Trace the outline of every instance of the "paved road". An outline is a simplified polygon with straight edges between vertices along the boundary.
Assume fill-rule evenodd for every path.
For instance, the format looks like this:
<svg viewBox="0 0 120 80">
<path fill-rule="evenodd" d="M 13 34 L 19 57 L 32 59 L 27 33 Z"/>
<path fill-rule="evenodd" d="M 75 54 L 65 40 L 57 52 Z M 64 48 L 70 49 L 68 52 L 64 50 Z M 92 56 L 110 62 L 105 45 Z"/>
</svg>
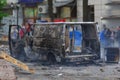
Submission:
<svg viewBox="0 0 120 80">
<path fill-rule="evenodd" d="M 120 80 L 120 65 L 118 64 L 113 64 L 100 67 L 102 66 L 98 66 L 94 65 L 76 66 L 65 66 L 61 65 L 63 66 L 58 65 L 46 66 L 38 65 L 29 63 L 28 65 L 36 70 L 37 71 L 33 74 L 31 74 L 21 71 L 16 72 L 16 74 L 18 78 L 18 80 Z"/>
</svg>

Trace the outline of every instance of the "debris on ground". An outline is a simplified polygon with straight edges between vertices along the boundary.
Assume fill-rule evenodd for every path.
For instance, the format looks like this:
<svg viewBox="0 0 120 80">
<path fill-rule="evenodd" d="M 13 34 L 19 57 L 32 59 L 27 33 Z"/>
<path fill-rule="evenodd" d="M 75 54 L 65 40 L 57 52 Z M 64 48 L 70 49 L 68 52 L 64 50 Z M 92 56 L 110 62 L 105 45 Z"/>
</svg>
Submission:
<svg viewBox="0 0 120 80">
<path fill-rule="evenodd" d="M 0 59 L 0 79 L 3 80 L 16 80 L 16 76 L 17 76 L 17 80 L 120 80 L 120 69 L 119 64 L 107 64 L 107 63 L 103 66 L 99 65 L 101 66 L 94 64 L 96 65 L 89 64 L 91 65 L 84 65 L 72 66 L 72 64 L 69 65 L 71 66 L 61 65 L 57 65 L 45 66 L 45 65 L 43 66 L 41 62 L 37 63 L 38 62 L 30 63 L 27 64 L 35 69 L 35 73 L 34 74 L 20 73 L 19 71 L 15 71 L 14 71 L 15 66 L 13 69 L 13 65 L 12 67 L 10 63 L 9 64 L 7 67 L 5 66 L 4 67 L 6 69 L 3 69 L 3 64 L 5 65 L 7 63 L 8 63 L 8 62 L 7 62 L 2 59 L 2 64 Z M 9 47 L 10 46 L 4 45 L 0 45 L 0 51 L 6 51 L 6 53 L 10 54 Z M 9 74 L 11 75 L 8 75 Z M 5 77 L 2 77 L 3 76 Z M 8 78 L 10 79 L 7 79 Z"/>
<path fill-rule="evenodd" d="M 10 63 L 2 59 L 0 59 L 0 80 L 17 80 L 14 72 L 14 68 L 12 67 Z"/>
<path fill-rule="evenodd" d="M 3 51 L 10 55 L 10 53 L 9 46 L 7 45 L 0 45 L 0 51 Z"/>
<path fill-rule="evenodd" d="M 104 72 L 104 70 L 102 69 L 99 70 L 102 72 Z"/>
</svg>

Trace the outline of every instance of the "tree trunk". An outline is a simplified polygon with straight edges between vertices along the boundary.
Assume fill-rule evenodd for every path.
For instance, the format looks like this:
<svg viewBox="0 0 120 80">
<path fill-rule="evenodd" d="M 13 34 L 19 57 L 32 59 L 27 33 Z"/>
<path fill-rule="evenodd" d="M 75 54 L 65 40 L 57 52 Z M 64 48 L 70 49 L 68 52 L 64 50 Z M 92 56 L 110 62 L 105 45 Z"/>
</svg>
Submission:
<svg viewBox="0 0 120 80">
<path fill-rule="evenodd" d="M 53 7 L 53 0 L 48 0 L 48 13 L 51 19 L 52 22 L 54 20 Z"/>
<path fill-rule="evenodd" d="M 83 21 L 89 21 L 88 16 L 88 0 L 83 0 Z"/>
</svg>

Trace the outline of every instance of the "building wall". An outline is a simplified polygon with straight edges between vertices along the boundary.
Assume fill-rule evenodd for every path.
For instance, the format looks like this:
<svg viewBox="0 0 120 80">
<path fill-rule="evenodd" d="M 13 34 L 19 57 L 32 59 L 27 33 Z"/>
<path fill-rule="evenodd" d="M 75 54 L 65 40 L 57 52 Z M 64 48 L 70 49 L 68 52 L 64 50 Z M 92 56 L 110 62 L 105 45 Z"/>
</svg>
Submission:
<svg viewBox="0 0 120 80">
<path fill-rule="evenodd" d="M 112 1 L 120 1 L 118 0 L 89 0 L 88 3 L 90 5 L 94 5 L 94 8 L 95 12 L 94 10 L 95 17 L 94 15 L 95 19 L 96 20 L 94 21 L 99 23 L 100 31 L 102 28 L 103 24 L 104 24 L 109 27 L 115 27 L 120 25 L 120 21 L 119 23 L 120 19 L 103 19 L 101 18 L 113 15 L 119 15 L 120 17 L 120 8 L 119 10 L 120 5 L 106 5 L 106 3 L 108 3 Z M 82 15 L 83 11 L 82 2 L 84 0 L 77 0 L 77 15 L 78 21 L 84 21 L 82 20 L 83 18 L 83 13 Z"/>
<path fill-rule="evenodd" d="M 104 14 L 105 14 L 105 9 L 104 11 L 105 7 L 104 4 L 106 3 L 105 0 L 100 0 L 94 1 L 96 0 L 92 1 L 94 2 L 94 6 L 95 12 L 94 11 L 95 17 L 95 22 L 98 22 L 99 26 L 99 29 L 101 29 L 102 23 L 101 19 Z M 90 1 L 91 0 L 89 0 L 89 1 Z"/>
<path fill-rule="evenodd" d="M 120 1 L 118 0 L 88 0 L 88 4 L 90 5 L 94 5 L 94 11 L 95 17 L 94 15 L 95 19 L 94 18 L 95 22 L 98 22 L 99 24 L 100 29 L 102 29 L 102 25 L 105 24 L 109 27 L 113 27 L 118 26 L 120 25 L 119 20 L 120 22 L 120 19 L 103 19 L 101 18 L 113 15 L 120 15 L 120 8 L 119 10 L 120 5 L 106 5 L 106 3 L 108 3 L 112 1 Z M 83 3 L 82 5 L 83 1 L 84 0 L 76 0 L 77 2 L 77 21 L 83 21 Z M 19 0 L 8 0 L 8 3 L 13 2 L 14 3 L 18 1 Z M 23 15 L 18 15 L 21 16 Z"/>
<path fill-rule="evenodd" d="M 82 8 L 83 4 L 82 6 L 83 1 L 81 0 L 77 0 L 77 21 L 83 21 L 83 6 Z"/>
<path fill-rule="evenodd" d="M 17 3 L 19 1 L 17 0 L 7 0 L 7 2 L 8 4 L 13 3 Z"/>
<path fill-rule="evenodd" d="M 120 8 L 119 10 L 120 5 L 104 5 L 103 10 L 104 10 L 103 17 L 106 16 L 120 16 Z M 120 19 L 120 18 L 113 18 L 115 19 L 110 18 L 109 19 L 105 19 L 101 20 L 102 22 L 102 24 L 106 24 L 107 26 L 111 28 L 111 27 L 115 27 L 120 26 L 120 21 L 119 23 Z M 118 0 L 106 0 L 106 3 L 112 1 L 120 1 Z"/>
</svg>

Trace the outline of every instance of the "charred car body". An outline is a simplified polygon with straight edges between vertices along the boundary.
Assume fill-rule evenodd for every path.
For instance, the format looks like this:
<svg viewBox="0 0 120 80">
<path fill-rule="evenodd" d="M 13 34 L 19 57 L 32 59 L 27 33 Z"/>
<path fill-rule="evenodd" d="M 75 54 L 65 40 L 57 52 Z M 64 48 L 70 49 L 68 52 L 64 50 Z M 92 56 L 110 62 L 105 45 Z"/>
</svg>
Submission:
<svg viewBox="0 0 120 80">
<path fill-rule="evenodd" d="M 18 30 L 17 33 L 17 38 L 15 42 L 15 45 L 13 45 L 12 32 L 12 27 L 15 27 L 12 25 L 10 26 L 9 33 L 9 42 L 11 53 L 11 54 L 15 54 L 17 51 L 17 54 L 25 54 L 25 58 L 26 57 L 32 60 L 34 59 L 46 60 L 50 62 L 61 62 L 67 59 L 68 59 L 71 61 L 81 61 L 94 60 L 99 59 L 100 55 L 100 46 L 99 41 L 97 35 L 96 27 L 96 23 L 92 22 L 60 22 L 52 23 L 54 22 L 50 22 L 48 23 L 32 24 L 32 29 L 29 33 L 29 36 L 27 32 L 24 33 L 24 37 L 22 38 L 20 38 L 20 31 L 21 27 L 17 26 L 16 29 Z M 22 45 L 23 50 L 19 50 L 20 45 Z"/>
</svg>

